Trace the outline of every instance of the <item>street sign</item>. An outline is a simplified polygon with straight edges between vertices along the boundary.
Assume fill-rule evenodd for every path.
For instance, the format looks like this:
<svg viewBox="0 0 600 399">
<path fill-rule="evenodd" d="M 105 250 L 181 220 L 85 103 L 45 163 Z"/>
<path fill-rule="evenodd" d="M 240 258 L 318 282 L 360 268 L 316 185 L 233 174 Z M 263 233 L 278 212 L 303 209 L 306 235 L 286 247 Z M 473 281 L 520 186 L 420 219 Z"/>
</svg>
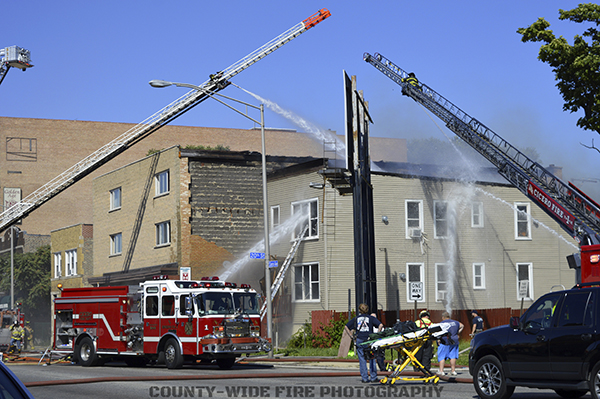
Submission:
<svg viewBox="0 0 600 399">
<path fill-rule="evenodd" d="M 265 259 L 265 253 L 257 252 L 250 252 L 250 259 Z"/>
<path fill-rule="evenodd" d="M 280 265 L 278 265 L 278 261 L 274 260 L 276 261 L 270 261 L 269 264 L 269 268 L 276 268 Z"/>
<path fill-rule="evenodd" d="M 190 281 L 191 279 L 191 267 L 181 267 L 180 270 L 180 280 L 186 281 Z"/>
<path fill-rule="evenodd" d="M 410 293 L 410 300 L 413 301 L 419 301 L 423 299 L 423 282 L 410 282 L 410 287 L 409 285 Z"/>
</svg>

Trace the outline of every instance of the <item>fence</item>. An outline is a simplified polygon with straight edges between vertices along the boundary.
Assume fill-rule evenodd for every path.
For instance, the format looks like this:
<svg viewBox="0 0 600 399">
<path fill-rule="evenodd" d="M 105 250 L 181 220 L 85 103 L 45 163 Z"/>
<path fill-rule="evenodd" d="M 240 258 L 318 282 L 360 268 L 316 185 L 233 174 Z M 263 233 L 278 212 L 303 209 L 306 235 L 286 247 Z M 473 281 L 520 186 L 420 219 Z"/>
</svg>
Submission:
<svg viewBox="0 0 600 399">
<path fill-rule="evenodd" d="M 520 309 L 502 308 L 496 308 L 492 309 L 477 309 L 478 314 L 483 318 L 485 329 L 508 324 L 511 317 L 520 315 Z M 313 334 L 321 334 L 322 330 L 321 326 L 330 326 L 330 321 L 335 320 L 347 319 L 349 312 L 339 312 L 331 310 L 318 310 L 311 313 L 312 330 Z M 416 320 L 420 312 L 425 309 L 417 309 L 416 314 L 414 310 L 386 311 L 379 310 L 377 313 L 378 319 L 387 327 L 392 327 L 397 321 Z M 452 310 L 451 318 L 460 322 L 465 326 L 460 336 L 462 340 L 469 340 L 472 329 L 472 321 L 471 310 Z M 431 316 L 431 320 L 435 323 L 442 321 L 442 316 L 443 310 L 428 310 Z M 350 316 L 354 317 L 354 313 Z"/>
</svg>

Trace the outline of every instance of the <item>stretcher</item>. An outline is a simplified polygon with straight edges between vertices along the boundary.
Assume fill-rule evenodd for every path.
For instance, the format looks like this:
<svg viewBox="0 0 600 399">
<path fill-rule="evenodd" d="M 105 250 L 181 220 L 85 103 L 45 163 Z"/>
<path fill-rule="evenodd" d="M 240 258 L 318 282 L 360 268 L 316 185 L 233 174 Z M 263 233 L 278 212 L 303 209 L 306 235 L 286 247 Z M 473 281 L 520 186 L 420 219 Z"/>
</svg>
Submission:
<svg viewBox="0 0 600 399">
<path fill-rule="evenodd" d="M 398 359 L 392 364 L 386 364 L 387 371 L 391 371 L 390 375 L 380 380 L 381 384 L 395 384 L 398 380 L 409 381 L 422 381 L 426 384 L 431 383 L 436 385 L 439 381 L 439 376 L 427 369 L 417 360 L 416 355 L 426 342 L 435 340 L 447 334 L 448 324 L 432 324 L 428 328 L 395 335 L 365 342 L 361 344 L 364 348 L 365 358 L 369 359 L 384 355 L 386 350 L 398 351 Z M 400 377 L 401 373 L 409 364 L 413 365 L 414 369 L 421 372 L 424 376 L 408 377 Z"/>
</svg>

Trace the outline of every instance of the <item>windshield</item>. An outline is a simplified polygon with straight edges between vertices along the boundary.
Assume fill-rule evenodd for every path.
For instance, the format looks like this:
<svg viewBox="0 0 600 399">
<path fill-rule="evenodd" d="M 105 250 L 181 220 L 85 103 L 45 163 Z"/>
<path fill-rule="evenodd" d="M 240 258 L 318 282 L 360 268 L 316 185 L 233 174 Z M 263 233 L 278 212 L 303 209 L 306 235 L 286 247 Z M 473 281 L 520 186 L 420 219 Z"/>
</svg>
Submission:
<svg viewBox="0 0 600 399">
<path fill-rule="evenodd" d="M 235 309 L 243 313 L 252 314 L 259 314 L 258 303 L 256 296 L 256 293 L 234 293 Z"/>
<path fill-rule="evenodd" d="M 233 303 L 231 294 L 226 292 L 206 292 L 201 295 L 201 303 L 199 303 L 199 309 L 204 310 L 206 314 L 230 314 L 234 313 Z"/>
</svg>

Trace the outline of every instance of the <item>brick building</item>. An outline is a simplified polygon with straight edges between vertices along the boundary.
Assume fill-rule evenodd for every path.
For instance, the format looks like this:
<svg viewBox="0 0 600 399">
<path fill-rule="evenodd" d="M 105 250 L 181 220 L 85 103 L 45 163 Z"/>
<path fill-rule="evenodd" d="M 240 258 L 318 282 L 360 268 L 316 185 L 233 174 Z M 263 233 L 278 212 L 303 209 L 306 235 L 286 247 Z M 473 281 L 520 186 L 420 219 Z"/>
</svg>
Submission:
<svg viewBox="0 0 600 399">
<path fill-rule="evenodd" d="M 0 184 L 3 206 L 9 206 L 19 195 L 23 198 L 120 135 L 132 128 L 135 124 L 98 122 L 0 117 L 0 152 L 3 160 L 0 164 Z M 49 235 L 52 230 L 83 223 L 89 224 L 93 223 L 92 194 L 92 182 L 95 178 L 145 157 L 151 149 L 162 149 L 177 145 L 200 145 L 211 147 L 222 145 L 228 147 L 233 151 L 261 151 L 261 135 L 259 129 L 232 129 L 167 125 L 135 145 L 71 187 L 46 203 L 24 219 L 21 229 L 31 235 Z M 304 156 L 323 157 L 324 145 L 308 134 L 287 130 L 267 129 L 266 134 L 267 154 L 281 156 Z M 406 141 L 402 139 L 371 138 L 373 159 L 378 160 L 406 161 Z"/>
</svg>

